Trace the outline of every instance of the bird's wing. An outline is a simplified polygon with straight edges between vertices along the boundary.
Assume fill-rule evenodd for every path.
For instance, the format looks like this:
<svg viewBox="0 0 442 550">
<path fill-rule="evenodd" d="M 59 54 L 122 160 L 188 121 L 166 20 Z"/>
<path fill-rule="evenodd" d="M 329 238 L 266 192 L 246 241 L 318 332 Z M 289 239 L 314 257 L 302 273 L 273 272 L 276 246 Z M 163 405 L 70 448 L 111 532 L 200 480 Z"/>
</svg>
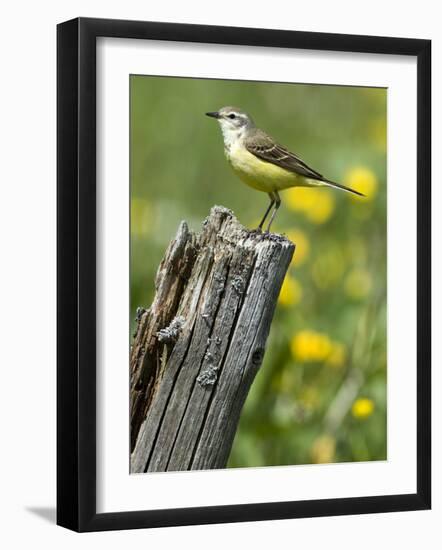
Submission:
<svg viewBox="0 0 442 550">
<path fill-rule="evenodd" d="M 262 130 L 256 129 L 251 131 L 244 141 L 244 145 L 249 152 L 260 159 L 310 179 L 317 180 L 324 184 L 361 196 L 366 196 L 360 192 L 341 184 L 332 181 L 326 178 L 321 174 L 311 168 L 296 155 L 283 146 L 278 144 Z"/>
<path fill-rule="evenodd" d="M 278 144 L 269 136 L 263 131 L 256 129 L 245 138 L 244 145 L 249 152 L 262 160 L 269 162 L 287 170 L 312 179 L 323 181 L 323 176 L 319 173 L 311 168 L 305 163 L 295 154 L 287 149 L 283 146 Z"/>
</svg>

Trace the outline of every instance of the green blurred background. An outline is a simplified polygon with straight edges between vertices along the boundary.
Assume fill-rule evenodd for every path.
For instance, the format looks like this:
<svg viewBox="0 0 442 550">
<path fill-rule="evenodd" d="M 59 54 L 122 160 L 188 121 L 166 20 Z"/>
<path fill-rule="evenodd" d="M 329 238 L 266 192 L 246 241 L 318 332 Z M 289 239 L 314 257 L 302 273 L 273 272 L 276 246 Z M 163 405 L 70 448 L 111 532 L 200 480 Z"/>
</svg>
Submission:
<svg viewBox="0 0 442 550">
<path fill-rule="evenodd" d="M 230 207 L 245 227 L 256 227 L 268 203 L 267 195 L 246 187 L 234 175 L 224 157 L 221 133 L 217 122 L 204 116 L 204 112 L 216 110 L 225 105 L 235 105 L 250 113 L 257 124 L 328 178 L 354 187 L 368 196 L 361 200 L 339 190 L 290 189 L 280 194 L 283 202 L 272 230 L 289 236 L 298 245 L 279 298 L 263 364 L 246 401 L 228 465 L 238 467 L 376 460 L 386 459 L 386 120 L 387 94 L 386 89 L 137 76 L 131 76 L 131 320 L 138 306 L 148 307 L 153 299 L 156 268 L 181 219 L 185 219 L 196 232 L 214 204 Z"/>
</svg>

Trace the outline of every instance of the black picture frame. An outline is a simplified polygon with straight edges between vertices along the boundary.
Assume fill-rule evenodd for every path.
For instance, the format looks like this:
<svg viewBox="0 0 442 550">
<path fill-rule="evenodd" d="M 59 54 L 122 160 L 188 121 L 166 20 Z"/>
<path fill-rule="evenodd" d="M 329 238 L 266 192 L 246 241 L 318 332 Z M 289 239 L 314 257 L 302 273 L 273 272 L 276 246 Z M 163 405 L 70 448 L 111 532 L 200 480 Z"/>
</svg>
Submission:
<svg viewBox="0 0 442 550">
<path fill-rule="evenodd" d="M 431 505 L 431 329 L 430 295 L 431 273 L 431 172 L 431 41 L 417 39 L 327 34 L 321 33 L 99 19 L 80 18 L 62 23 L 57 27 L 57 109 L 58 209 L 57 272 L 57 366 L 57 524 L 79 532 L 186 525 L 417 510 L 429 509 Z M 107 37 L 290 48 L 415 56 L 417 60 L 417 355 L 417 493 L 366 497 L 234 505 L 108 513 L 96 513 L 96 251 L 96 41 L 97 37 Z"/>
</svg>

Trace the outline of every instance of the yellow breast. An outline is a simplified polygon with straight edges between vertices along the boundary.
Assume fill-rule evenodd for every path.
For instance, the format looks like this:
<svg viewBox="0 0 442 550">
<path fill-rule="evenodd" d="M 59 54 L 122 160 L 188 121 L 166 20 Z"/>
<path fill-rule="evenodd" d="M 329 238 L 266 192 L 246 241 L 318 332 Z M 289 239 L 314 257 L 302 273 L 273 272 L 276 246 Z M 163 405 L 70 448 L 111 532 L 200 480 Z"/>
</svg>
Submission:
<svg viewBox="0 0 442 550">
<path fill-rule="evenodd" d="M 269 193 L 273 191 L 277 191 L 296 186 L 309 186 L 308 179 L 300 175 L 295 174 L 266 161 L 261 160 L 251 153 L 241 144 L 236 144 L 226 151 L 226 156 L 233 169 L 236 174 L 244 183 L 257 190 Z"/>
</svg>

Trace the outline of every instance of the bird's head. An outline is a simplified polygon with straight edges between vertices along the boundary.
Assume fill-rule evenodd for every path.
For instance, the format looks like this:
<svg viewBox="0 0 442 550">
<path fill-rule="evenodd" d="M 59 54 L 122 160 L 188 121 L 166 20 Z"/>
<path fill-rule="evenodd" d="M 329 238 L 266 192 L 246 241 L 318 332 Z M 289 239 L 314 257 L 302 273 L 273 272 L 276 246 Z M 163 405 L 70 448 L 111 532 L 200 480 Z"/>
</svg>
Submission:
<svg viewBox="0 0 442 550">
<path fill-rule="evenodd" d="M 245 130 L 255 127 L 252 117 L 237 107 L 227 106 L 221 108 L 219 111 L 206 113 L 207 116 L 217 119 L 220 125 L 224 138 L 225 142 L 229 142 L 242 136 Z"/>
</svg>

